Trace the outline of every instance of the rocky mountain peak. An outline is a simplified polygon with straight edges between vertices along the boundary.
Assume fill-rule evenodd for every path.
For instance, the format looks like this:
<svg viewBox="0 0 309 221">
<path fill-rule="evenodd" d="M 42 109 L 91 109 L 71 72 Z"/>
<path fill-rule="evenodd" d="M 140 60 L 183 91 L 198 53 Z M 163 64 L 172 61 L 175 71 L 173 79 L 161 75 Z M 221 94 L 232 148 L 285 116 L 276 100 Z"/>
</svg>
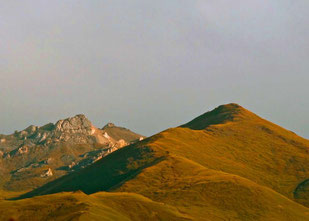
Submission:
<svg viewBox="0 0 309 221">
<path fill-rule="evenodd" d="M 78 115 L 57 121 L 57 124 L 50 123 L 45 125 L 41 127 L 35 126 L 32 125 L 21 131 L 16 131 L 14 135 L 17 139 L 23 140 L 23 144 L 47 144 L 55 142 L 63 141 L 65 142 L 69 141 L 72 143 L 86 143 L 91 142 L 92 138 L 87 137 L 90 135 L 94 135 L 98 129 L 87 119 L 85 115 L 79 113 Z"/>
<path fill-rule="evenodd" d="M 80 114 L 73 117 L 62 120 L 59 120 L 55 125 L 55 130 L 63 132 L 69 132 L 69 131 L 74 133 L 75 132 L 89 132 L 93 131 L 94 126 L 92 124 L 83 114 Z"/>
<path fill-rule="evenodd" d="M 140 135 L 126 129 L 118 127 L 111 123 L 109 123 L 105 126 L 106 130 L 102 130 L 95 127 L 82 113 L 78 115 L 64 119 L 59 120 L 55 123 L 51 123 L 41 126 L 36 126 L 32 125 L 21 131 L 16 131 L 10 135 L 0 135 L 0 164 L 6 166 L 1 168 L 0 172 L 4 171 L 11 179 L 5 184 L 12 190 L 18 190 L 32 188 L 38 184 L 42 184 L 50 180 L 71 172 L 79 170 L 93 163 L 111 153 L 131 143 L 137 142 Z M 30 180 L 26 185 L 24 185 L 24 180 Z"/>
</svg>

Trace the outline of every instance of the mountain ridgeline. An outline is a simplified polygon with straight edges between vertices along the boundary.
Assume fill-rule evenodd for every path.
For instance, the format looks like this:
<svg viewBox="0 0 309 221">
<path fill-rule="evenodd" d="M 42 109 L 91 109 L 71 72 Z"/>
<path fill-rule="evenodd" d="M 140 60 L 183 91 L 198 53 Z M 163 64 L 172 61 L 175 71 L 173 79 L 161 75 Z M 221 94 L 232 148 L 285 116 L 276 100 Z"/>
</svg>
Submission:
<svg viewBox="0 0 309 221">
<path fill-rule="evenodd" d="M 51 181 L 64 175 L 78 170 L 87 166 L 116 150 L 130 144 L 138 141 L 144 137 L 129 130 L 124 128 L 118 127 L 110 123 L 103 127 L 103 129 L 96 128 L 85 116 L 80 114 L 73 117 L 58 121 L 54 124 L 50 123 L 41 127 L 35 126 L 30 126 L 24 130 L 16 132 L 10 135 L 1 135 L 0 140 L 0 174 L 2 178 L 0 183 L 4 190 L 18 191 L 29 190 Z"/>
<path fill-rule="evenodd" d="M 100 198 L 104 203 L 108 199 L 110 204 L 116 207 L 125 206 L 113 215 L 125 217 L 129 220 L 157 220 L 161 219 L 174 220 L 309 220 L 308 195 L 309 163 L 309 141 L 287 130 L 264 119 L 236 104 L 221 105 L 214 110 L 206 113 L 187 123 L 175 128 L 171 128 L 141 141 L 124 147 L 80 170 L 70 173 L 18 197 L 27 201 L 38 197 L 44 199 L 44 195 L 64 197 L 63 192 L 81 191 L 91 196 L 83 195 L 83 199 L 79 198 L 78 202 L 85 202 L 85 199 Z M 144 217 L 135 217 L 136 208 L 134 203 L 124 205 L 112 197 L 117 194 L 132 202 L 134 197 L 141 196 L 147 203 L 139 201 L 139 208 L 149 212 L 149 203 L 158 203 L 168 209 L 169 213 L 159 212 L 145 215 Z M 93 206 L 90 202 L 88 213 L 84 214 L 78 218 L 90 217 Z M 100 196 L 101 191 L 109 192 Z M 136 194 L 129 197 L 125 194 Z"/>
</svg>

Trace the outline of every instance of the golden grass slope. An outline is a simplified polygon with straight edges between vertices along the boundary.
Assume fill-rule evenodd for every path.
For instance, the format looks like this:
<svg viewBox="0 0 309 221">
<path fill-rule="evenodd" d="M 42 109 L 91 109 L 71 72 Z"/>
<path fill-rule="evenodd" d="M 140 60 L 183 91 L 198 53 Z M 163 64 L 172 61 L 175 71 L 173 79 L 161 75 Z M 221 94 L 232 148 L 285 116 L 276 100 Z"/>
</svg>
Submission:
<svg viewBox="0 0 309 221">
<path fill-rule="evenodd" d="M 21 220 L 36 220 L 30 219 L 33 215 L 40 220 L 46 217 L 51 220 L 168 220 L 266 220 L 309 220 L 309 209 L 289 199 L 266 187 L 261 186 L 251 181 L 241 177 L 209 169 L 184 158 L 169 155 L 167 159 L 145 169 L 134 178 L 127 181 L 120 187 L 115 189 L 115 193 L 100 192 L 90 195 L 86 195 L 82 193 L 61 193 L 14 201 L 5 201 L 0 204 L 0 212 L 4 211 L 2 218 L 10 217 L 14 214 L 19 214 L 15 217 Z"/>
<path fill-rule="evenodd" d="M 99 220 L 121 220 L 125 221 L 134 220 L 191 220 L 191 218 L 179 212 L 176 208 L 160 203 L 154 202 L 149 199 L 137 194 L 131 193 L 97 193 L 89 196 L 80 192 L 76 192 L 72 193 L 62 193 L 37 197 L 15 201 L 0 201 L 0 220 L 17 220 L 21 221 L 52 220 Z"/>
<path fill-rule="evenodd" d="M 261 118 L 247 110 L 235 104 L 221 106 L 213 111 L 206 114 L 205 119 L 210 118 L 206 115 L 210 115 L 220 110 L 217 117 L 223 119 L 230 115 L 233 119 L 222 123 L 207 126 L 205 130 L 199 130 L 186 128 L 186 126 L 191 126 L 191 122 L 181 128 L 172 129 L 161 133 L 160 138 L 153 142 L 153 145 L 158 145 L 165 148 L 169 148 L 169 151 L 192 160 L 212 169 L 220 170 L 226 172 L 239 175 L 260 184 L 267 186 L 288 197 L 293 199 L 293 192 L 300 183 L 309 178 L 309 141 L 296 135 L 295 133 L 288 131 L 272 123 Z"/>
<path fill-rule="evenodd" d="M 129 192 L 142 195 L 155 202 L 163 203 L 177 209 L 179 213 L 194 220 L 309 220 L 309 209 L 293 201 L 296 188 L 309 178 L 309 141 L 300 137 L 295 134 L 261 118 L 236 104 L 222 105 L 213 111 L 204 114 L 181 127 L 169 129 L 143 141 L 126 147 L 113 153 L 85 169 L 61 178 L 22 196 L 27 197 L 69 191 L 81 190 L 89 194 L 100 191 Z M 307 206 L 307 193 L 305 189 L 297 200 Z M 138 217 L 132 220 L 143 220 Z"/>
<path fill-rule="evenodd" d="M 124 183 L 121 187 L 114 191 L 127 192 L 132 192 L 140 194 L 158 202 L 163 202 L 179 209 L 179 211 L 190 216 L 195 220 L 295 220 L 309 220 L 309 209 L 296 203 L 268 188 L 257 184 L 247 179 L 231 174 L 209 169 L 191 161 L 180 157 L 170 156 L 168 159 L 146 169 L 136 177 Z"/>
</svg>

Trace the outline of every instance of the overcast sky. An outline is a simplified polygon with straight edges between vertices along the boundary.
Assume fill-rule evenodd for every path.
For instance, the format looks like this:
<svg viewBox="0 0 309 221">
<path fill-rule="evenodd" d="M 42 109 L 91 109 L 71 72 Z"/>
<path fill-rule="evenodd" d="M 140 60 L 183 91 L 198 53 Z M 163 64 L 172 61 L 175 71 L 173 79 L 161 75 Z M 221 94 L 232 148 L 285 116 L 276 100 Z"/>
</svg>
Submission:
<svg viewBox="0 0 309 221">
<path fill-rule="evenodd" d="M 98 128 L 110 121 L 129 128 L 145 135 L 151 135 L 169 127 L 177 126 L 221 104 L 235 102 L 270 120 L 309 139 L 309 0 L 158 0 L 154 1 L 136 0 L 64 0 L 0 0 L 0 133 L 8 134 L 23 129 L 31 124 L 41 125 L 81 113 L 85 114 Z"/>
</svg>

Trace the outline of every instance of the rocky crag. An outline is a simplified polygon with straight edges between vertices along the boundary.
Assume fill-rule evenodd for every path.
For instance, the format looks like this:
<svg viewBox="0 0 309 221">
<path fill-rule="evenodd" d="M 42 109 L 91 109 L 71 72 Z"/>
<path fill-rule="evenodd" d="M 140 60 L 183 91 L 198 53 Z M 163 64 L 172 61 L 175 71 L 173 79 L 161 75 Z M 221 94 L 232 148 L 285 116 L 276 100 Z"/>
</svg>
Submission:
<svg viewBox="0 0 309 221">
<path fill-rule="evenodd" d="M 84 115 L 80 114 L 73 117 L 58 121 L 54 124 L 50 123 L 40 127 L 32 125 L 21 131 L 15 131 L 15 133 L 10 135 L 0 135 L 0 174 L 2 178 L 0 181 L 0 185 L 5 189 L 17 191 L 31 189 L 71 172 L 78 170 L 87 166 L 109 154 L 127 145 L 135 142 L 144 138 L 144 137 L 125 128 L 118 127 L 111 123 L 108 124 L 101 129 L 95 127 Z"/>
</svg>

